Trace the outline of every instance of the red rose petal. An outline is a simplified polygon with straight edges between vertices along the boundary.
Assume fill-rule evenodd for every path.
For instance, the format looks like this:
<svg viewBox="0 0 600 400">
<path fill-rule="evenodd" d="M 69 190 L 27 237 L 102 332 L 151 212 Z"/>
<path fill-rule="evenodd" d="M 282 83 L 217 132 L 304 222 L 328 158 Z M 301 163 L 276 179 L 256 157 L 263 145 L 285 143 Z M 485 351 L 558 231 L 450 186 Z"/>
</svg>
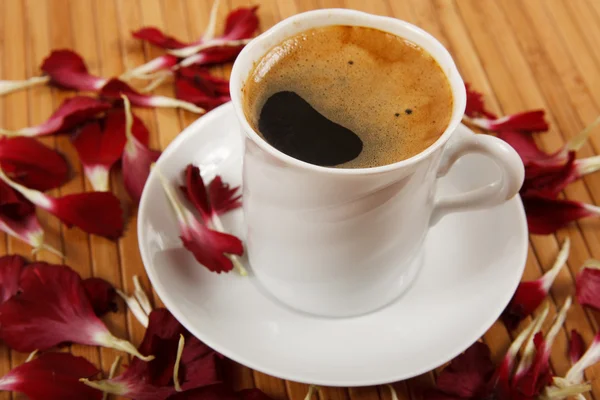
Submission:
<svg viewBox="0 0 600 400">
<path fill-rule="evenodd" d="M 484 116 L 490 119 L 496 119 L 496 116 L 485 109 L 485 107 L 482 94 L 478 92 L 471 89 L 470 84 L 465 83 L 467 98 L 465 113 L 468 117 L 475 118 L 475 117 Z"/>
<path fill-rule="evenodd" d="M 0 96 L 4 95 L 18 91 L 28 88 L 47 84 L 51 79 L 47 76 L 43 76 L 39 77 L 32 77 L 28 79 L 24 80 L 0 80 Z"/>
<path fill-rule="evenodd" d="M 100 317 L 110 312 L 114 312 L 118 311 L 118 307 L 115 301 L 116 297 L 116 291 L 112 284 L 103 279 L 95 277 L 89 278 L 82 281 L 83 286 L 94 311 L 97 316 Z"/>
<path fill-rule="evenodd" d="M 521 282 L 509 303 L 503 312 L 501 317 L 508 329 L 515 329 L 519 323 L 526 317 L 532 314 L 547 296 L 550 289 L 558 274 L 566 263 L 570 250 L 570 241 L 567 237 L 563 244 L 552 267 L 541 277 L 536 280 L 532 281 Z"/>
<path fill-rule="evenodd" d="M 19 292 L 19 283 L 22 271 L 26 263 L 25 259 L 17 255 L 7 255 L 0 258 L 0 304 L 4 302 Z"/>
<path fill-rule="evenodd" d="M 71 50 L 55 50 L 44 60 L 41 68 L 46 74 L 50 76 L 53 83 L 64 88 L 82 91 L 97 91 L 106 83 L 106 79 L 94 76 L 90 74 L 81 56 Z"/>
<path fill-rule="evenodd" d="M 108 103 L 94 98 L 83 96 L 76 96 L 65 100 L 46 122 L 36 126 L 21 129 L 10 134 L 15 135 L 33 137 L 53 134 L 67 131 L 105 111 L 112 106 Z"/>
<path fill-rule="evenodd" d="M 34 189 L 43 191 L 58 187 L 65 183 L 68 178 L 69 170 L 68 164 L 62 155 L 33 139 L 24 137 L 6 138 L 0 138 L 0 166 L 12 175 L 15 181 L 19 183 Z"/>
<path fill-rule="evenodd" d="M 213 210 L 209 199 L 208 192 L 200 172 L 200 169 L 192 164 L 190 164 L 186 167 L 185 174 L 185 179 L 186 185 L 182 188 L 187 197 L 201 215 L 205 223 L 212 223 L 212 218 Z"/>
<path fill-rule="evenodd" d="M 102 321 L 96 316 L 88 298 L 80 277 L 76 272 L 66 266 L 41 263 L 29 264 L 22 274 L 20 284 L 21 292 L 0 305 L 0 336 L 9 347 L 20 352 L 31 352 L 35 350 L 46 350 L 57 345 L 70 342 L 95 346 L 109 347 L 128 352 L 139 357 L 143 357 L 130 343 L 115 337 L 110 333 Z"/>
<path fill-rule="evenodd" d="M 465 352 L 454 359 L 451 362 L 440 374 L 437 379 L 437 388 L 444 393 L 457 396 L 460 398 L 472 398 L 483 393 L 487 387 L 487 383 L 493 374 L 495 367 L 490 358 L 490 350 L 484 343 L 476 342 L 471 346 Z"/>
<path fill-rule="evenodd" d="M 534 110 L 501 117 L 496 119 L 480 118 L 470 118 L 466 121 L 482 129 L 490 131 L 519 131 L 530 132 L 547 131 L 549 127 L 547 122 L 544 119 L 545 112 L 542 110 Z"/>
<path fill-rule="evenodd" d="M 204 110 L 190 103 L 184 101 L 163 96 L 148 95 L 139 93 L 123 82 L 117 79 L 110 79 L 102 88 L 100 92 L 101 96 L 111 99 L 120 99 L 125 95 L 133 105 L 141 107 L 154 107 L 181 108 L 196 113 L 204 113 Z"/>
<path fill-rule="evenodd" d="M 543 166 L 557 166 L 562 165 L 568 160 L 568 151 L 564 148 L 554 153 L 550 154 L 546 153 L 540 149 L 538 147 L 530 133 L 514 131 L 511 130 L 499 132 L 497 136 L 511 145 L 517 152 L 521 158 L 526 168 L 532 164 Z"/>
<path fill-rule="evenodd" d="M 530 233 L 537 234 L 551 234 L 572 222 L 583 218 L 600 215 L 600 207 L 575 201 L 555 199 L 532 195 L 523 195 L 522 200 L 526 212 L 528 225 Z"/>
<path fill-rule="evenodd" d="M 172 49 L 185 47 L 189 44 L 183 43 L 172 37 L 164 34 L 162 31 L 157 28 L 153 27 L 144 27 L 132 33 L 132 36 L 136 38 L 150 43 L 155 46 L 165 49 Z"/>
<path fill-rule="evenodd" d="M 589 367 L 595 364 L 600 361 L 600 331 L 595 336 L 591 344 L 581 357 L 576 364 L 572 366 L 570 370 L 566 373 L 565 379 L 569 382 L 576 384 L 584 382 L 584 371 Z"/>
<path fill-rule="evenodd" d="M 12 369 L 9 373 L 0 379 L 0 390 L 7 390 L 23 393 L 31 400 L 100 400 L 102 396 L 100 392 L 88 387 L 79 381 L 82 378 L 89 378 L 101 372 L 93 364 L 81 357 L 77 357 L 68 353 L 45 353 Z"/>
<path fill-rule="evenodd" d="M 584 342 L 582 336 L 574 328 L 571 332 L 571 336 L 569 344 L 569 357 L 572 364 L 577 363 L 581 358 L 584 352 L 585 348 Z"/>
</svg>

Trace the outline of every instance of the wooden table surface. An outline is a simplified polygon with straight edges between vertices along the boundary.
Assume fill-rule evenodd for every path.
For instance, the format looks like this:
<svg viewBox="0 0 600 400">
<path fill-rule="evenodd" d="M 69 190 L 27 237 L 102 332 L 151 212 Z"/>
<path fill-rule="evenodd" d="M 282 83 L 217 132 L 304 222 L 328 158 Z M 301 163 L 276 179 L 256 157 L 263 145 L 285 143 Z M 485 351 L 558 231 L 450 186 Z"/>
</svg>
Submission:
<svg viewBox="0 0 600 400">
<path fill-rule="evenodd" d="M 226 0 L 222 0 L 220 24 L 229 9 L 258 3 L 262 31 L 282 19 L 313 8 L 344 7 L 400 18 L 418 25 L 436 36 L 452 53 L 465 80 L 483 93 L 491 111 L 504 114 L 537 108 L 545 109 L 552 129 L 538 138 L 547 151 L 553 150 L 594 120 L 600 113 L 600 0 Z M 155 26 L 182 40 L 191 41 L 200 36 L 206 26 L 211 0 L 0 0 L 0 79 L 22 79 L 38 75 L 40 62 L 52 49 L 71 48 L 82 55 L 93 73 L 104 76 L 116 76 L 125 70 L 161 54 L 161 50 L 143 45 L 131 37 L 131 31 L 143 26 Z M 77 229 L 67 229 L 45 213 L 40 213 L 41 221 L 47 232 L 48 242 L 64 252 L 68 264 L 84 276 L 100 276 L 131 293 L 133 274 L 142 275 L 145 286 L 149 287 L 138 250 L 135 218 L 129 220 L 126 234 L 117 242 L 86 234 Z M 562 270 L 551 292 L 552 315 L 567 296 L 574 293 L 574 277 L 583 262 L 590 257 L 600 258 L 600 222 L 590 219 L 549 236 L 531 236 L 525 280 L 537 278 L 552 264 L 560 243 L 568 235 L 573 242 L 567 268 Z M 70 93 L 44 87 L 0 97 L 0 127 L 14 129 L 43 122 Z M 600 323 L 600 315 L 575 304 L 555 344 L 550 362 L 556 374 L 563 377 L 570 365 L 566 353 L 568 338 L 572 329 L 577 329 L 589 344 Z M 237 388 L 258 386 L 275 400 L 304 398 L 308 386 L 275 378 L 231 363 L 231 373 Z M 164 109 L 152 110 L 137 109 L 137 113 L 151 130 L 151 146 L 163 148 L 197 117 L 189 113 Z M 318 399 L 391 399 L 386 387 L 362 388 L 319 388 Z M 78 175 L 59 190 L 61 194 L 92 190 L 83 176 L 74 150 L 66 137 L 43 139 L 66 154 Z M 121 312 L 107 317 L 107 324 L 114 333 L 139 343 L 145 330 L 129 313 Z M 600 203 L 600 172 L 568 186 L 566 197 L 590 203 Z M 498 321 L 483 337 L 496 359 L 503 355 L 513 335 Z M 72 352 L 84 356 L 107 371 L 118 352 L 111 350 L 72 345 Z M 416 399 L 415 387 L 432 382 L 434 372 L 395 385 L 401 399 Z M 0 345 L 0 375 L 23 362 L 27 355 L 14 352 Z M 30 254 L 30 248 L 15 239 L 1 236 L 0 253 Z M 579 151 L 579 158 L 600 152 L 600 131 Z M 58 257 L 42 252 L 38 258 L 52 262 L 63 262 Z M 172 85 L 164 85 L 156 93 L 173 96 Z M 591 398 L 600 399 L 600 384 L 594 381 Z M 124 190 L 113 176 L 113 188 L 123 196 Z M 600 372 L 599 366 L 587 371 L 589 380 Z M 229 65 L 216 70 L 218 74 L 229 75 Z M 0 399 L 10 399 L 9 393 L 2 393 Z M 154 295 L 155 305 L 161 301 Z"/>
</svg>

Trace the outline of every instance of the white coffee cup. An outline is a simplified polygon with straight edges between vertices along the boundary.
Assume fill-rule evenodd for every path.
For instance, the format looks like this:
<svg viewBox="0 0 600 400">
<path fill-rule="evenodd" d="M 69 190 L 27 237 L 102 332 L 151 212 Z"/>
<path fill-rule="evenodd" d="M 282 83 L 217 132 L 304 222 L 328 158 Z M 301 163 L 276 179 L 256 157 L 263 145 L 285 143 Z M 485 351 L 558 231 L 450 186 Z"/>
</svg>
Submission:
<svg viewBox="0 0 600 400">
<path fill-rule="evenodd" d="M 419 260 L 424 240 L 430 226 L 446 213 L 495 206 L 507 201 L 517 194 L 524 178 L 523 164 L 515 151 L 503 141 L 488 135 L 465 134 L 456 131 L 465 110 L 466 96 L 464 83 L 448 51 L 432 36 L 418 27 L 397 19 L 342 9 L 324 9 L 295 15 L 277 24 L 247 45 L 235 61 L 230 80 L 231 97 L 245 140 L 243 175 L 243 206 L 247 230 L 247 250 L 251 269 L 260 285 L 275 298 L 294 309 L 321 316 L 340 317 L 359 315 L 375 310 L 394 300 L 410 286 L 421 264 Z M 454 102 L 451 120 L 446 130 L 436 142 L 422 152 L 406 160 L 380 167 L 360 169 L 342 169 L 317 166 L 293 158 L 272 147 L 251 127 L 244 114 L 242 88 L 254 65 L 267 51 L 287 38 L 308 29 L 331 25 L 348 25 L 375 28 L 407 39 L 419 45 L 435 58 L 445 73 L 451 85 Z M 447 197 L 436 196 L 436 180 L 447 172 L 454 162 L 464 155 L 474 153 L 486 155 L 502 170 L 500 179 L 478 189 Z"/>
</svg>

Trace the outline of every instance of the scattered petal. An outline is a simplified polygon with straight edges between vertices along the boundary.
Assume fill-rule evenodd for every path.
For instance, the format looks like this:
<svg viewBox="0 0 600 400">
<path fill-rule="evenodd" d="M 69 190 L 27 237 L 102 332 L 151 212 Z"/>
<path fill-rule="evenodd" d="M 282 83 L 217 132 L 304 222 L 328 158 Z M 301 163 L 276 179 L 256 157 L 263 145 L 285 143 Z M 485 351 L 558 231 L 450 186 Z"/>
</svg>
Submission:
<svg viewBox="0 0 600 400">
<path fill-rule="evenodd" d="M 148 319 L 148 315 L 144 311 L 138 301 L 134 296 L 129 296 L 120 290 L 116 289 L 117 294 L 122 298 L 125 303 L 134 316 L 142 326 L 147 327 L 149 322 Z"/>
<path fill-rule="evenodd" d="M 531 234 L 551 234 L 572 222 L 584 218 L 600 215 L 600 207 L 575 201 L 555 199 L 532 195 L 523 195 L 522 200 L 526 213 L 529 230 Z"/>
<path fill-rule="evenodd" d="M 181 361 L 181 357 L 184 349 L 185 341 L 184 336 L 180 334 L 180 339 L 178 345 L 176 358 L 173 371 L 173 375 L 174 387 L 177 392 L 183 392 L 181 385 L 179 381 L 179 369 Z"/>
<path fill-rule="evenodd" d="M 137 203 L 139 203 L 144 187 L 150 172 L 150 167 L 159 157 L 161 153 L 158 151 L 148 149 L 144 143 L 139 140 L 133 132 L 134 122 L 128 97 L 123 96 L 125 109 L 126 125 L 125 131 L 126 135 L 126 143 L 122 157 L 123 177 L 125 187 L 130 197 Z"/>
<path fill-rule="evenodd" d="M 22 352 L 29 352 L 37 349 L 46 350 L 60 344 L 72 342 L 82 344 L 107 347 L 125 351 L 142 359 L 151 360 L 152 356 L 144 357 L 127 341 L 114 337 L 99 318 L 95 314 L 79 275 L 67 266 L 46 264 L 38 262 L 29 265 L 22 274 L 20 284 L 20 293 L 0 305 L 0 336 L 10 348 Z"/>
<path fill-rule="evenodd" d="M 183 67 L 194 65 L 206 66 L 233 61 L 245 46 L 236 46 L 234 47 L 223 47 L 211 48 L 185 58 L 179 62 L 178 66 Z"/>
<path fill-rule="evenodd" d="M 121 364 L 121 356 L 117 356 L 111 365 L 108 376 L 108 379 L 112 379 L 116 374 L 117 371 Z M 107 400 L 109 394 L 105 392 L 102 395 L 102 400 Z"/>
<path fill-rule="evenodd" d="M 594 338 L 592 343 L 583 355 L 571 368 L 567 373 L 565 379 L 570 383 L 576 384 L 584 382 L 584 371 L 589 367 L 597 363 L 600 359 L 600 331 Z"/>
<path fill-rule="evenodd" d="M 183 48 L 173 49 L 168 52 L 179 57 L 188 57 L 198 53 L 209 48 L 229 46 L 239 46 L 247 43 L 257 29 L 259 24 L 257 13 L 258 5 L 250 8 L 239 8 L 231 12 L 227 17 L 224 33 L 222 36 L 216 38 L 208 28 L 202 40 L 195 44 Z"/>
<path fill-rule="evenodd" d="M 63 88 L 84 91 L 99 91 L 107 81 L 106 79 L 94 76 L 90 74 L 81 56 L 70 50 L 65 49 L 63 50 L 55 50 L 44 60 L 41 69 L 51 78 L 51 82 Z"/>
<path fill-rule="evenodd" d="M 583 354 L 585 348 L 583 339 L 581 335 L 574 328 L 571 332 L 571 336 L 569 346 L 569 356 L 571 364 L 575 364 L 580 359 Z"/>
<path fill-rule="evenodd" d="M 144 27 L 132 33 L 133 37 L 147 42 L 155 46 L 165 49 L 173 49 L 185 47 L 188 45 L 183 43 L 172 37 L 164 34 L 162 31 L 155 27 Z"/>
<path fill-rule="evenodd" d="M 134 295 L 136 299 L 139 303 L 144 312 L 148 315 L 152 312 L 152 307 L 149 299 L 146 293 L 142 287 L 138 276 L 134 274 L 133 279 L 135 291 L 134 289 Z"/>
<path fill-rule="evenodd" d="M 153 361 L 147 362 L 134 359 L 124 373 L 112 379 L 100 381 L 83 381 L 88 385 L 102 391 L 140 400 L 163 400 L 176 393 L 173 378 L 177 364 L 178 350 L 181 336 L 186 338 L 180 357 L 180 364 L 177 370 L 178 379 L 183 392 L 220 382 L 216 363 L 217 357 L 215 352 L 189 334 L 173 317 L 166 309 L 159 309 L 152 312 L 149 325 L 139 349 L 140 352 L 151 352 L 157 356 Z"/>
<path fill-rule="evenodd" d="M 227 255 L 242 255 L 243 251 L 243 246 L 241 242 L 237 237 L 210 229 L 202 223 L 197 220 L 181 203 L 171 185 L 160 172 L 156 170 L 164 190 L 176 216 L 180 230 L 181 235 L 180 237 L 185 247 L 193 254 L 197 261 L 211 271 L 219 273 L 231 271 L 234 267 L 232 260 Z"/>
<path fill-rule="evenodd" d="M 34 137 L 54 134 L 67 131 L 105 111 L 112 107 L 110 104 L 101 100 L 85 96 L 76 96 L 65 100 L 46 122 L 36 126 L 25 128 L 15 131 L 7 131 L 1 132 L 10 136 L 21 136 Z"/>
<path fill-rule="evenodd" d="M 577 301 L 582 305 L 591 307 L 597 310 L 600 310 L 600 269 L 598 269 L 598 262 L 595 260 L 588 260 L 583 266 L 576 278 L 576 289 Z"/>
<path fill-rule="evenodd" d="M 521 282 L 511 300 L 504 311 L 501 317 L 507 328 L 511 330 L 515 329 L 520 322 L 535 311 L 547 296 L 551 286 L 562 268 L 566 263 L 570 250 L 570 239 L 566 238 L 558 254 L 554 264 L 544 275 L 536 280 L 532 281 Z"/>
<path fill-rule="evenodd" d="M 159 72 L 168 71 L 175 69 L 178 62 L 178 58 L 169 54 L 165 54 L 154 59 L 142 65 L 128 71 L 119 77 L 124 81 L 128 81 L 132 79 L 151 79 L 155 73 Z"/>
<path fill-rule="evenodd" d="M 94 192 L 73 194 L 60 197 L 52 197 L 35 190 L 27 188 L 9 179 L 4 172 L 0 170 L 0 179 L 22 195 L 28 200 L 37 206 L 53 214 L 68 226 L 77 226 L 86 232 L 114 239 L 121 237 L 124 227 L 123 214 L 119 200 L 110 192 Z"/>
<path fill-rule="evenodd" d="M 109 312 L 118 312 L 118 307 L 115 301 L 116 295 L 116 291 L 112 284 L 103 279 L 95 277 L 85 279 L 82 283 L 95 314 L 99 317 L 101 317 Z"/>
<path fill-rule="evenodd" d="M 486 117 L 490 119 L 496 119 L 496 116 L 485 109 L 485 105 L 483 99 L 483 95 L 477 91 L 471 90 L 470 84 L 465 83 L 467 98 L 465 113 L 468 117 L 474 118 L 477 117 L 482 116 Z"/>
<path fill-rule="evenodd" d="M 61 257 L 63 256 L 59 251 L 44 243 L 44 232 L 37 218 L 34 205 L 10 187 L 3 182 L 0 182 L 0 230 L 32 246 L 34 254 L 41 250 L 47 250 Z"/>
<path fill-rule="evenodd" d="M 439 375 L 436 382 L 438 390 L 442 391 L 443 393 L 456 396 L 460 398 L 473 398 L 482 394 L 494 372 L 495 368 L 490 358 L 490 352 L 488 346 L 480 342 L 476 342 L 471 346 L 465 352 L 454 359 L 451 362 Z"/>
<path fill-rule="evenodd" d="M 47 84 L 50 80 L 50 78 L 46 76 L 40 77 L 33 77 L 26 80 L 0 80 L 0 96 L 4 95 L 25 89 L 32 87 L 43 85 Z"/>
<path fill-rule="evenodd" d="M 25 259 L 17 255 L 7 255 L 0 257 L 0 304 L 6 301 L 10 298 L 18 293 L 19 289 L 19 283 L 22 271 L 26 263 Z"/>
<path fill-rule="evenodd" d="M 133 105 L 141 107 L 150 107 L 181 108 L 191 112 L 201 114 L 205 112 L 205 110 L 187 102 L 169 97 L 143 94 L 137 92 L 125 83 L 117 79 L 110 79 L 102 88 L 100 92 L 101 96 L 111 99 L 120 99 L 123 95 L 127 97 Z"/>
<path fill-rule="evenodd" d="M 487 131 L 513 131 L 536 132 L 540 132 L 547 131 L 549 127 L 547 122 L 544 119 L 545 112 L 542 110 L 533 110 L 493 119 L 477 117 L 476 118 L 464 117 L 463 120 L 470 124 Z"/>
<path fill-rule="evenodd" d="M 80 378 L 89 378 L 99 373 L 98 369 L 88 361 L 81 357 L 77 357 L 68 353 L 45 353 L 30 361 L 13 368 L 10 372 L 0 379 L 0 390 L 17 392 L 25 394 L 31 400 L 101 400 L 101 393 L 90 388 L 79 382 Z"/>
<path fill-rule="evenodd" d="M 88 123 L 81 128 L 73 140 L 73 144 L 77 151 L 87 177 L 96 191 L 109 191 L 109 174 L 111 167 L 121 159 L 126 142 L 126 117 L 124 111 L 117 110 L 107 114 L 103 121 Z M 147 143 L 149 134 L 143 122 L 135 116 L 131 133 L 142 143 Z"/>
<path fill-rule="evenodd" d="M 566 319 L 566 315 L 572 303 L 571 297 L 568 297 L 558 313 L 552 326 L 545 337 L 539 331 L 534 338 L 535 355 L 532 362 L 523 375 L 516 383 L 516 385 L 521 393 L 531 397 L 536 397 L 540 395 L 545 387 L 547 387 L 552 381 L 552 376 L 550 371 L 549 360 L 552 346 L 557 335 L 561 329 Z M 519 379 L 516 374 L 515 379 Z M 528 354 L 523 357 L 527 358 Z"/>
<path fill-rule="evenodd" d="M 67 181 L 69 173 L 69 168 L 68 164 L 63 156 L 52 149 L 50 149 L 34 139 L 22 137 L 8 138 L 0 137 L 0 166 L 18 183 L 37 190 L 44 191 L 59 187 Z"/>
</svg>

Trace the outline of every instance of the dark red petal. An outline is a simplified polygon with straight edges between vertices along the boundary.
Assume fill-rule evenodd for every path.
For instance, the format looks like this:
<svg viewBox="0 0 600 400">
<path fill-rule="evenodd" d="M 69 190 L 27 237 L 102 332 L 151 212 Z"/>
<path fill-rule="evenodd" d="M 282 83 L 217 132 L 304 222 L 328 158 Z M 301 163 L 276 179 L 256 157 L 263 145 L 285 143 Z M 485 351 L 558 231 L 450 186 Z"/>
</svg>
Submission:
<svg viewBox="0 0 600 400">
<path fill-rule="evenodd" d="M 124 227 L 123 212 L 120 201 L 113 193 L 107 192 L 89 192 L 87 193 L 78 193 L 52 199 L 52 208 L 48 210 L 58 217 L 60 220 L 68 226 L 76 226 L 88 233 L 102 236 L 112 239 L 117 239 L 122 235 Z"/>
<path fill-rule="evenodd" d="M 79 158 L 83 165 L 87 167 L 102 166 L 108 169 L 119 160 L 122 154 L 126 139 L 125 140 L 124 120 L 123 122 L 123 130 L 114 129 L 102 131 L 100 124 L 98 122 L 94 122 L 87 124 L 81 128 L 73 139 L 73 144 L 77 151 Z"/>
<path fill-rule="evenodd" d="M 210 204 L 206 186 L 203 181 L 199 168 L 190 163 L 186 168 L 185 173 L 185 192 L 187 197 L 201 215 L 206 224 L 210 221 L 212 214 L 211 204 Z"/>
<path fill-rule="evenodd" d="M 516 384 L 520 393 L 524 394 L 528 398 L 536 399 L 542 392 L 552 381 L 552 375 L 551 375 L 548 363 L 549 353 L 545 351 L 545 342 L 542 332 L 537 332 L 534 338 L 535 350 L 535 356 L 532 364 L 530 368 L 520 380 Z"/>
<path fill-rule="evenodd" d="M 84 96 L 76 96 L 65 100 L 46 122 L 35 127 L 29 128 L 25 128 L 25 136 L 40 136 L 63 132 L 71 129 L 82 123 L 91 119 L 98 114 L 107 110 L 112 106 L 108 103 L 98 99 Z"/>
<path fill-rule="evenodd" d="M 440 374 L 437 379 L 437 388 L 444 393 L 457 396 L 461 398 L 475 398 L 486 390 L 487 383 L 494 373 L 495 367 L 490 358 L 490 352 L 488 346 L 480 342 L 476 342 L 471 346 L 465 352 L 454 359 L 451 362 Z"/>
<path fill-rule="evenodd" d="M 187 101 L 205 109 L 210 110 L 231 100 L 230 95 L 220 95 L 212 96 L 206 93 L 194 86 L 188 81 L 181 79 L 176 79 L 175 83 L 176 97 L 181 100 Z"/>
<path fill-rule="evenodd" d="M 581 269 L 576 278 L 576 289 L 577 301 L 582 305 L 591 307 L 600 310 L 600 269 L 586 267 Z"/>
<path fill-rule="evenodd" d="M 100 92 L 101 96 L 105 97 L 110 99 L 121 100 L 121 95 L 127 96 L 130 101 L 133 105 L 144 107 L 151 107 L 148 103 L 151 96 L 142 94 L 136 91 L 128 85 L 118 79 L 114 78 L 106 83 L 102 88 Z"/>
<path fill-rule="evenodd" d="M 243 253 L 243 245 L 239 238 L 232 235 L 211 230 L 199 223 L 195 223 L 193 227 L 183 229 L 180 236 L 185 248 L 189 250 L 194 256 L 197 261 L 211 271 L 219 273 L 224 272 L 230 272 L 233 268 L 233 262 L 224 254 L 232 254 L 241 256 Z"/>
<path fill-rule="evenodd" d="M 221 177 L 217 175 L 209 185 L 208 189 L 210 202 L 213 212 L 219 215 L 223 214 L 229 211 L 233 210 L 242 206 L 241 198 L 241 194 L 236 194 L 241 187 L 237 186 L 232 188 L 227 184 L 222 181 Z"/>
<path fill-rule="evenodd" d="M 533 313 L 545 298 L 547 294 L 541 286 L 539 281 L 528 281 L 526 282 L 521 282 L 511 300 L 503 312 L 501 318 L 509 330 L 515 329 L 522 320 Z"/>
<path fill-rule="evenodd" d="M 584 342 L 582 336 L 574 328 L 571 332 L 571 336 L 569 346 L 569 356 L 571 364 L 575 364 L 582 356 L 584 354 L 585 348 Z"/>
<path fill-rule="evenodd" d="M 256 13 L 258 6 L 247 8 L 239 8 L 232 11 L 227 16 L 223 38 L 231 40 L 250 38 L 258 28 L 259 22 L 258 17 Z"/>
<path fill-rule="evenodd" d="M 524 182 L 520 192 L 523 195 L 530 194 L 550 198 L 555 198 L 566 186 L 580 177 L 575 162 L 575 152 L 569 152 L 569 160 L 563 165 L 539 165 L 531 164 L 525 169 L 526 173 Z"/>
<path fill-rule="evenodd" d="M 497 137 L 509 143 L 517 152 L 521 158 L 526 168 L 532 164 L 535 166 L 552 166 L 563 165 L 567 160 L 567 151 L 561 150 L 551 154 L 546 153 L 540 149 L 538 147 L 530 133 L 514 131 L 503 131 L 498 133 Z"/>
<path fill-rule="evenodd" d="M 76 53 L 70 50 L 54 50 L 42 63 L 41 70 L 51 77 L 52 82 L 65 88 L 84 91 L 94 91 L 99 90 L 106 80 L 89 74 L 88 70 L 82 58 Z"/>
<path fill-rule="evenodd" d="M 523 204 L 525 208 L 530 233 L 537 234 L 551 234 L 572 222 L 582 218 L 593 216 L 600 214 L 600 210 L 593 206 L 574 201 L 547 198 L 533 195 L 529 196 L 522 196 Z"/>
<path fill-rule="evenodd" d="M 6 138 L 4 137 L 0 139 L 0 165 L 15 181 L 26 186 L 37 190 L 44 191 L 57 187 L 65 183 L 68 178 L 69 170 L 69 166 L 63 156 L 32 138 L 22 137 Z"/>
<path fill-rule="evenodd" d="M 462 400 L 462 398 L 457 396 L 449 395 L 437 390 L 426 390 L 422 395 L 422 400 Z"/>
<path fill-rule="evenodd" d="M 0 305 L 0 336 L 6 342 L 8 346 L 20 352 L 31 352 L 35 350 L 45 350 L 62 343 L 69 342 L 92 345 L 97 345 L 94 336 L 107 331 L 105 326 L 95 315 L 82 284 L 80 276 L 67 266 L 50 265 L 38 262 L 30 265 L 25 269 L 21 277 L 21 292 Z"/>
<path fill-rule="evenodd" d="M 100 372 L 96 367 L 82 357 L 77 357 L 68 353 L 46 353 L 39 356 L 30 361 L 20 365 L 11 370 L 7 375 L 0 379 L 0 390 L 11 390 L 25 394 L 31 400 L 88 400 L 101 399 L 101 393 L 80 383 L 79 378 L 90 378 Z"/>
<path fill-rule="evenodd" d="M 149 362 L 144 362 L 138 359 L 133 359 L 126 371 L 118 377 L 108 380 L 111 385 L 116 385 L 127 389 L 122 395 L 131 398 L 146 400 L 163 400 L 172 395 L 176 394 L 172 380 L 180 335 L 184 336 L 185 344 L 181 360 L 179 375 L 183 390 L 187 390 L 217 383 L 221 381 L 217 371 L 215 352 L 189 334 L 187 330 L 165 309 L 155 309 L 149 316 L 149 324 L 139 349 L 140 352 L 155 354 L 155 359 Z"/>
<path fill-rule="evenodd" d="M 162 31 L 157 28 L 153 27 L 144 27 L 132 33 L 133 37 L 142 40 L 146 41 L 158 47 L 165 49 L 175 49 L 185 47 L 190 44 L 183 43 L 176 39 L 170 36 L 165 35 Z"/>
<path fill-rule="evenodd" d="M 528 132 L 547 131 L 549 127 L 547 122 L 544 119 L 545 112 L 542 110 L 534 110 L 501 117 L 493 120 L 485 118 L 477 118 L 473 120 L 476 125 L 484 129 L 492 131 L 523 131 Z"/>
<path fill-rule="evenodd" d="M 208 69 L 205 67 L 197 65 L 192 65 L 192 66 L 180 68 L 177 72 L 177 78 L 188 80 L 193 85 L 205 93 L 211 96 L 224 95 L 229 95 L 229 81 L 215 76 L 211 75 Z"/>
<path fill-rule="evenodd" d="M 93 277 L 85 279 L 82 283 L 88 298 L 96 315 L 100 317 L 109 312 L 115 312 L 119 310 L 116 302 L 116 290 L 110 283 L 100 278 Z"/>
<path fill-rule="evenodd" d="M 16 255 L 7 255 L 0 258 L 0 303 L 2 303 L 18 293 L 19 289 L 19 283 L 23 268 L 25 267 L 26 261 L 23 257 Z"/>
<path fill-rule="evenodd" d="M 229 47 L 222 47 L 212 48 L 208 49 L 189 57 L 185 59 L 186 61 L 186 65 L 210 65 L 219 64 L 227 62 L 233 61 L 241 51 L 244 46 L 233 47 L 227 46 Z"/>
<path fill-rule="evenodd" d="M 490 119 L 496 119 L 496 116 L 486 110 L 483 99 L 483 95 L 477 91 L 471 90 L 470 85 L 471 84 L 465 83 L 467 98 L 465 113 L 468 116 L 473 118 L 475 117 L 484 116 Z"/>
<path fill-rule="evenodd" d="M 122 161 L 124 185 L 129 195 L 136 204 L 139 203 L 146 182 L 149 175 L 151 166 L 160 156 L 161 152 L 149 149 L 136 139 L 132 141 L 133 147 L 132 151 L 128 150 L 127 145 L 123 154 Z"/>
</svg>

